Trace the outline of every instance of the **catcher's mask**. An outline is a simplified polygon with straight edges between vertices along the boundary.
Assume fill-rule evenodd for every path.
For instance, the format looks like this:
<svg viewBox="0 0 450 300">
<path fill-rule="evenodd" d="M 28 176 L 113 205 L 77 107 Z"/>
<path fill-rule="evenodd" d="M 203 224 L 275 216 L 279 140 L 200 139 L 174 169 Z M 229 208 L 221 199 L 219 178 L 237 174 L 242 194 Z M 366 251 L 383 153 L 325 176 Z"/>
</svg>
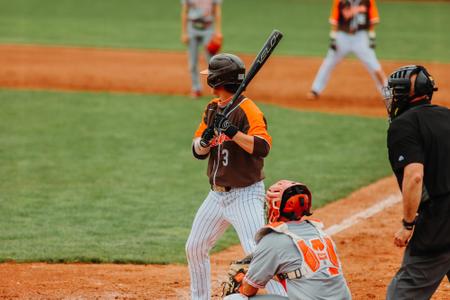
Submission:
<svg viewBox="0 0 450 300">
<path fill-rule="evenodd" d="M 222 86 L 231 90 L 236 90 L 239 85 L 241 84 L 244 79 L 245 75 L 245 66 L 243 62 L 240 58 L 235 55 L 226 53 L 222 53 L 213 56 L 209 62 L 208 69 L 200 72 L 201 74 L 208 75 L 207 82 L 210 87 L 215 88 Z"/>
<path fill-rule="evenodd" d="M 303 216 L 307 216 L 311 215 L 312 195 L 307 186 L 302 183 L 285 180 L 280 180 L 269 188 L 266 194 L 267 216 L 269 224 L 270 223 L 279 221 L 281 216 L 291 220 L 300 220 Z"/>
<path fill-rule="evenodd" d="M 419 97 L 426 96 L 423 100 L 430 102 L 432 98 L 433 92 L 438 90 L 432 77 L 424 67 L 419 65 L 408 65 L 400 68 L 393 72 L 389 77 L 387 86 L 383 88 L 383 93 L 387 110 L 390 120 L 392 120 L 409 108 L 409 104 Z M 417 75 L 413 84 L 411 82 L 412 75 Z"/>
</svg>

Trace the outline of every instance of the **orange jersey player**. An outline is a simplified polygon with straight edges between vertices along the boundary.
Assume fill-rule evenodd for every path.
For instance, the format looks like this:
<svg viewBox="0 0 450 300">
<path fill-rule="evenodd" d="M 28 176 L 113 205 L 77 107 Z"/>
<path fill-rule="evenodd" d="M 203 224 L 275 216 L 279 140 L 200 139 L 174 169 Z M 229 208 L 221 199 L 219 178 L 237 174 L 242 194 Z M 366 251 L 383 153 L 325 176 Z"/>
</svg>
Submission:
<svg viewBox="0 0 450 300">
<path fill-rule="evenodd" d="M 329 50 L 315 78 L 310 91 L 307 96 L 310 99 L 317 99 L 326 86 L 330 77 L 331 73 L 339 62 L 350 53 L 354 53 L 357 57 L 365 66 L 374 80 L 377 88 L 381 94 L 382 87 L 386 85 L 386 77 L 376 56 L 375 51 L 375 38 L 376 36 L 374 28 L 375 24 L 379 23 L 379 15 L 375 0 L 334 0 L 329 21 L 331 25 Z"/>
</svg>

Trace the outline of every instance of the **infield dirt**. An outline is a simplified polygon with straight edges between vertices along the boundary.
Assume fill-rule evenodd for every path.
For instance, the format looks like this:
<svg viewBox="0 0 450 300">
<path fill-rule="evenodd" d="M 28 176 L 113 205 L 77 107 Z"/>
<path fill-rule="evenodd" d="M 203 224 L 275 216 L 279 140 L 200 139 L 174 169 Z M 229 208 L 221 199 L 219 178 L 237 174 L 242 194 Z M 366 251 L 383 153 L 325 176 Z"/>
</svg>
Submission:
<svg viewBox="0 0 450 300">
<path fill-rule="evenodd" d="M 189 79 L 187 69 L 187 58 L 185 54 L 148 51 L 1 45 L 0 50 L 0 87 L 19 89 L 40 89 L 170 94 L 189 94 Z M 186 265 L 142 265 L 13 263 L 0 264 L 0 298 L 6 299 L 189 299 L 189 276 Z M 317 101 L 306 100 L 305 95 L 321 62 L 321 58 L 281 57 L 274 56 L 255 79 L 246 93 L 257 101 L 302 109 L 354 115 L 385 116 L 385 109 L 369 75 L 357 60 L 345 60 L 337 67 L 323 96 Z M 355 299 L 384 299 L 386 287 L 400 264 L 403 250 L 394 247 L 392 240 L 393 233 L 398 229 L 401 216 L 401 204 L 397 204 L 335 235 L 346 278 Z M 314 217 L 321 219 L 327 227 L 336 224 L 399 190 L 393 177 L 389 177 L 357 191 L 347 197 L 315 211 Z M 386 61 L 382 63 L 386 73 L 403 64 L 423 63 L 435 77 L 440 88 L 433 102 L 450 107 L 450 65 L 427 62 L 402 62 Z M 216 296 L 219 292 L 219 284 L 230 261 L 243 256 L 240 246 L 235 246 L 212 256 L 213 288 Z M 445 279 L 433 299 L 450 299 L 450 284 Z M 253 58 L 243 54 L 244 60 L 248 66 Z"/>
</svg>

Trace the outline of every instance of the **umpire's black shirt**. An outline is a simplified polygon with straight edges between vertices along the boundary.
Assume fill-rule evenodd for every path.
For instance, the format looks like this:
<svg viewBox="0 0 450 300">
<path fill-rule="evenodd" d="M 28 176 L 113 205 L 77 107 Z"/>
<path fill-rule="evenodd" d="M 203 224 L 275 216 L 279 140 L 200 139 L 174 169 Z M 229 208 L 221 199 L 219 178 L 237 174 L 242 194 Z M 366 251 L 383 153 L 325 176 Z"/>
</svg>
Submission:
<svg viewBox="0 0 450 300">
<path fill-rule="evenodd" d="M 404 167 L 411 163 L 420 163 L 424 165 L 424 183 L 421 203 L 419 209 L 419 215 L 413 236 L 410 242 L 412 255 L 419 255 L 434 252 L 450 251 L 450 110 L 444 107 L 428 104 L 421 104 L 411 108 L 393 120 L 388 130 L 387 142 L 391 166 L 397 178 L 398 184 L 402 189 L 403 173 Z"/>
</svg>

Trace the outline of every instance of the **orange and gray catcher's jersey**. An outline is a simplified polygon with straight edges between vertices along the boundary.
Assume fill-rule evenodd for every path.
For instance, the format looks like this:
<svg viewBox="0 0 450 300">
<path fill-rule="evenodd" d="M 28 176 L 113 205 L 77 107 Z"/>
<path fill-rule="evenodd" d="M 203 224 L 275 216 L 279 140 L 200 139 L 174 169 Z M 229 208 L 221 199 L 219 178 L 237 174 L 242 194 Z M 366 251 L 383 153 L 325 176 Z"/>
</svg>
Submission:
<svg viewBox="0 0 450 300">
<path fill-rule="evenodd" d="M 334 242 L 319 228 L 324 225 L 318 221 L 304 221 L 278 222 L 267 225 L 258 231 L 256 237 L 257 245 L 247 274 L 244 279 L 247 283 L 256 288 L 263 288 L 273 276 L 283 274 L 295 272 L 296 276 L 281 280 L 290 300 L 301 299 L 326 299 L 347 300 L 352 298 L 342 271 Z"/>
<path fill-rule="evenodd" d="M 368 30 L 370 26 L 379 22 L 379 15 L 375 0 L 334 0 L 331 13 L 329 20 L 330 23 L 337 26 L 339 31 L 343 31 L 349 33 L 354 33 L 359 30 Z"/>
<path fill-rule="evenodd" d="M 232 105 L 227 115 L 230 122 L 242 132 L 248 135 L 254 136 L 254 150 L 251 155 L 243 149 L 237 144 L 221 132 L 220 136 L 215 136 L 211 142 L 207 172 L 209 178 L 210 184 L 233 188 L 238 187 L 245 187 L 260 181 L 264 179 L 263 167 L 264 165 L 264 157 L 267 156 L 270 150 L 272 139 L 268 133 L 266 119 L 261 111 L 251 99 L 241 96 Z M 199 125 L 195 133 L 195 137 L 200 137 L 206 128 L 213 125 L 214 119 L 217 112 L 222 112 L 218 104 L 219 99 L 213 99 L 207 106 L 203 114 L 202 120 Z"/>
</svg>

